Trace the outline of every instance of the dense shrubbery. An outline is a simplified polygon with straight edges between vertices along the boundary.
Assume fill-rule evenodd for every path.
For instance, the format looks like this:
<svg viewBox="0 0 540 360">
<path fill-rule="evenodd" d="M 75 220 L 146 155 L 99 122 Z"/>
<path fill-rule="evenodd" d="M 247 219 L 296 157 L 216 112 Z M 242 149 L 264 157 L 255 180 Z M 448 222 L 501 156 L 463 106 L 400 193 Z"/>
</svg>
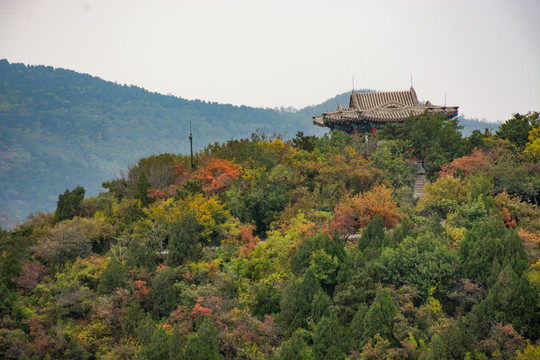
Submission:
<svg viewBox="0 0 540 360">
<path fill-rule="evenodd" d="M 437 359 L 534 358 L 539 351 L 540 325 L 539 291 L 540 287 L 540 210 L 536 204 L 540 192 L 538 164 L 523 151 L 537 140 L 533 137 L 523 144 L 485 132 L 461 139 L 456 123 L 426 116 L 423 123 L 440 128 L 440 137 L 452 134 L 453 142 L 426 141 L 410 136 L 421 123 L 371 136 L 368 141 L 339 133 L 316 137 L 299 134 L 291 142 L 255 134 L 251 140 L 234 140 L 209 146 L 196 155 L 196 169 L 191 170 L 188 157 L 166 154 L 144 158 L 130 168 L 125 177 L 104 183 L 108 192 L 79 201 L 77 188 L 60 195 L 56 214 L 35 214 L 16 231 L 0 233 L 0 315 L 0 356 L 4 358 L 195 359 L 382 359 Z M 412 197 L 413 154 L 430 165 L 431 180 L 421 201 Z"/>
</svg>

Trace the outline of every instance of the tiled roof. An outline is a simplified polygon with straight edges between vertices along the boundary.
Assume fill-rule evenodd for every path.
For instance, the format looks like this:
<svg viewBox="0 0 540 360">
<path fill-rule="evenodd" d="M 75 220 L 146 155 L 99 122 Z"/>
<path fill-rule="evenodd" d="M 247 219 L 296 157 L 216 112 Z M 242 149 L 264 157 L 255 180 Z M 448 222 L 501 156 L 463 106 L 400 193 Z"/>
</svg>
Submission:
<svg viewBox="0 0 540 360">
<path fill-rule="evenodd" d="M 376 92 L 374 93 L 358 93 L 352 92 L 349 107 L 345 109 L 338 105 L 337 111 L 325 113 L 313 117 L 314 125 L 324 126 L 325 122 L 338 123 L 345 121 L 351 122 L 368 121 L 384 123 L 397 122 L 402 122 L 410 116 L 418 116 L 426 111 L 445 115 L 451 117 L 457 114 L 458 106 L 448 107 L 434 106 L 428 100 L 425 105 L 420 105 L 418 101 L 416 93 L 412 87 L 409 91 Z"/>
<path fill-rule="evenodd" d="M 366 110 L 379 107 L 390 102 L 394 102 L 408 106 L 414 107 L 419 105 L 416 93 L 412 87 L 411 87 L 409 91 L 396 91 L 384 92 L 362 93 L 352 92 L 349 107 L 361 110 Z"/>
</svg>

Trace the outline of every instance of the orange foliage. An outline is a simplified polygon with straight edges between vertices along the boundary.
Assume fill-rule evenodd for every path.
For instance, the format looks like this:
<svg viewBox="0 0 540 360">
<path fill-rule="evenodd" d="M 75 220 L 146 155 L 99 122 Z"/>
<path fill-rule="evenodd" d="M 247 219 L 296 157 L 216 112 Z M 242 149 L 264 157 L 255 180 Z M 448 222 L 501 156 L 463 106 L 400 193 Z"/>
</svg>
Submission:
<svg viewBox="0 0 540 360">
<path fill-rule="evenodd" d="M 241 253 L 246 257 L 248 257 L 249 253 L 253 250 L 260 241 L 260 238 L 253 235 L 253 231 L 255 226 L 250 224 L 246 224 L 240 229 L 240 233 L 242 241 L 243 241 L 244 245 L 238 252 Z"/>
<path fill-rule="evenodd" d="M 168 266 L 164 263 L 160 264 L 157 267 L 155 272 L 158 274 L 159 273 L 167 267 Z"/>
<path fill-rule="evenodd" d="M 135 286 L 134 295 L 136 300 L 141 301 L 145 299 L 148 295 L 149 294 L 149 290 L 147 288 L 147 282 L 143 280 L 136 280 L 135 282 Z"/>
<path fill-rule="evenodd" d="M 338 233 L 346 235 L 353 234 L 358 226 L 356 210 L 353 207 L 351 199 L 347 199 L 346 202 L 339 204 L 335 209 L 335 214 L 332 226 L 333 229 L 337 227 Z"/>
<path fill-rule="evenodd" d="M 200 303 L 204 301 L 204 298 L 200 297 L 202 298 L 198 298 L 196 303 L 193 308 L 193 310 L 191 315 L 197 316 L 199 315 L 206 316 L 212 313 L 213 311 L 211 308 L 205 307 L 200 304 Z"/>
<path fill-rule="evenodd" d="M 357 195 L 353 197 L 349 197 L 335 208 L 335 215 L 333 225 L 341 234 L 351 234 L 359 227 L 365 227 L 375 215 L 379 215 L 384 219 L 386 227 L 392 227 L 398 224 L 400 216 L 397 210 L 397 205 L 391 196 L 391 189 L 383 185 L 375 186 L 372 190 Z"/>
<path fill-rule="evenodd" d="M 227 189 L 232 181 L 239 177 L 241 175 L 240 166 L 227 160 L 223 159 L 212 158 L 207 160 L 205 166 L 200 169 L 196 177 L 203 185 L 203 189 L 207 195 L 214 194 Z"/>
<path fill-rule="evenodd" d="M 460 170 L 464 175 L 468 175 L 472 173 L 485 173 L 486 171 L 485 166 L 493 163 L 493 157 L 489 154 L 477 149 L 469 155 L 454 159 L 451 163 L 445 164 L 441 167 L 441 171 L 439 173 L 440 177 L 449 176 L 454 176 Z"/>
<path fill-rule="evenodd" d="M 540 230 L 540 211 L 537 205 L 529 203 L 523 202 L 519 197 L 510 195 L 506 192 L 502 192 L 494 197 L 495 203 L 499 208 L 505 224 L 509 221 L 511 225 L 513 219 L 516 224 L 525 229 L 537 232 Z"/>
<path fill-rule="evenodd" d="M 185 170 L 184 166 L 182 164 L 178 164 L 174 166 L 174 170 L 173 175 L 175 185 L 180 186 L 182 186 L 186 180 L 189 175 L 189 172 Z"/>
<path fill-rule="evenodd" d="M 502 218 L 503 221 L 507 228 L 515 228 L 516 226 L 516 219 L 512 217 L 507 207 L 503 206 L 499 214 L 501 214 Z"/>
<path fill-rule="evenodd" d="M 530 243 L 540 244 L 540 235 L 527 231 L 523 229 L 519 229 L 518 231 L 518 235 L 526 242 L 532 242 Z"/>
<path fill-rule="evenodd" d="M 202 315 L 202 316 L 206 316 L 212 313 L 212 309 L 201 306 L 198 302 L 194 306 L 193 310 L 193 314 Z"/>
<path fill-rule="evenodd" d="M 169 191 L 167 192 L 162 191 L 158 189 L 153 188 L 149 188 L 147 192 L 147 197 L 150 199 L 157 198 L 162 199 L 166 199 L 172 197 L 169 193 Z"/>
</svg>

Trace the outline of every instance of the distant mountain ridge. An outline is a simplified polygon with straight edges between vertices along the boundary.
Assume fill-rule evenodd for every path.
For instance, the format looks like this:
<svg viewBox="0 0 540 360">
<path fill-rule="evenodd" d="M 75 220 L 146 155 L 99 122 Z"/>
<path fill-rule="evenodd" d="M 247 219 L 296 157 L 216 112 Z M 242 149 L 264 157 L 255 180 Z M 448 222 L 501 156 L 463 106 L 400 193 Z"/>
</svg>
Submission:
<svg viewBox="0 0 540 360">
<path fill-rule="evenodd" d="M 291 139 L 299 130 L 308 135 L 322 135 L 326 130 L 312 125 L 312 115 L 334 110 L 338 104 L 348 106 L 350 93 L 346 92 L 324 102 L 298 110 L 290 109 L 266 109 L 214 103 L 198 100 L 190 100 L 150 92 L 138 87 L 115 84 L 89 75 L 47 66 L 27 66 L 23 64 L 11 64 L 6 60 L 0 60 L 0 214 L 0 226 L 6 227 L 34 212 L 54 210 L 58 195 L 81 184 L 86 190 L 87 196 L 99 193 L 101 182 L 113 179 L 132 162 L 149 155 L 167 152 L 187 154 L 189 150 L 188 137 L 190 122 L 194 136 L 194 149 L 198 150 L 210 143 L 226 141 L 233 138 L 246 138 L 258 130 L 269 135 L 276 133 Z M 492 127 L 496 125 L 477 121 L 474 128 Z M 462 119 L 466 135 L 472 127 L 467 128 L 467 119 Z"/>
</svg>

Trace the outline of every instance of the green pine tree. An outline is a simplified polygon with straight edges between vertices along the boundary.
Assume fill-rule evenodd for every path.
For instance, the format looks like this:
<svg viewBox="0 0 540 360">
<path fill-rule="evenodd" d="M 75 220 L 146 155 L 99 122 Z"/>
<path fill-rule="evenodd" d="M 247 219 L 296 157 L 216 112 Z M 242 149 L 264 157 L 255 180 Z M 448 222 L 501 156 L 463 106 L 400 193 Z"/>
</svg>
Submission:
<svg viewBox="0 0 540 360">
<path fill-rule="evenodd" d="M 100 294 L 106 294 L 111 293 L 115 288 L 124 286 L 124 271 L 122 266 L 118 260 L 114 257 L 112 257 L 106 267 L 102 274 L 100 282 L 97 289 Z"/>
<path fill-rule="evenodd" d="M 385 224 L 383 219 L 380 215 L 376 215 L 368 224 L 362 233 L 358 243 L 359 249 L 364 252 L 369 251 L 371 258 L 375 255 L 377 250 L 381 249 L 385 244 Z"/>
<path fill-rule="evenodd" d="M 389 293 L 388 289 L 384 288 L 377 292 L 376 298 L 371 305 L 365 317 L 364 324 L 364 339 L 368 339 L 378 333 L 383 338 L 390 341 L 393 341 L 393 333 L 394 317 L 397 313 L 397 309 Z"/>
<path fill-rule="evenodd" d="M 332 304 L 330 297 L 321 288 L 315 295 L 312 304 L 312 309 L 311 314 L 313 322 L 318 323 L 323 316 L 328 316 L 329 314 L 330 308 Z"/>
<path fill-rule="evenodd" d="M 307 345 L 302 336 L 302 331 L 297 329 L 293 334 L 289 340 L 283 342 L 279 350 L 278 355 L 278 359 L 283 360 L 306 360 L 311 359 L 310 355 L 308 351 Z"/>
<path fill-rule="evenodd" d="M 144 311 L 140 305 L 137 301 L 132 301 L 128 307 L 123 311 L 124 319 L 122 323 L 122 329 L 126 335 L 131 336 L 129 335 L 134 335 L 138 327 L 141 322 L 145 317 Z"/>
<path fill-rule="evenodd" d="M 301 282 L 297 284 L 297 280 L 293 278 L 289 283 L 281 300 L 280 305 L 281 310 L 280 317 L 281 322 L 285 330 L 288 334 L 292 334 L 297 328 L 302 328 L 306 329 L 308 325 L 307 319 L 311 316 L 312 310 L 312 303 L 316 294 L 321 288 L 321 287 L 312 269 L 310 267 L 306 272 Z"/>
<path fill-rule="evenodd" d="M 184 350 L 186 343 L 186 337 L 182 337 L 178 327 L 175 325 L 173 332 L 170 343 L 169 352 L 169 356 L 170 360 L 184 360 L 185 358 L 184 354 Z"/>
<path fill-rule="evenodd" d="M 224 358 L 219 352 L 219 344 L 217 340 L 218 332 L 214 324 L 212 316 L 206 316 L 200 326 L 196 333 L 189 336 L 185 351 L 185 358 L 192 360 L 216 360 Z"/>
<path fill-rule="evenodd" d="M 70 191 L 67 188 L 64 193 L 59 195 L 58 198 L 57 206 L 54 217 L 55 222 L 59 222 L 65 220 L 71 219 L 77 215 L 81 215 L 82 202 L 84 198 L 85 193 L 85 189 L 81 186 L 77 186 L 74 190 Z"/>
<path fill-rule="evenodd" d="M 155 327 L 149 342 L 143 347 L 142 352 L 143 355 L 146 360 L 169 360 L 169 354 L 170 338 L 168 334 L 162 326 Z"/>
<path fill-rule="evenodd" d="M 313 344 L 312 349 L 315 360 L 334 359 L 344 359 L 345 357 L 344 348 L 346 348 L 346 344 L 341 326 L 339 325 L 338 320 L 335 315 L 333 315 L 323 317 L 317 325 L 316 330 L 313 336 Z"/>
<path fill-rule="evenodd" d="M 361 303 L 359 307 L 351 322 L 347 331 L 347 340 L 351 348 L 355 350 L 360 351 L 365 344 L 368 338 L 364 338 L 364 324 L 366 315 L 368 311 L 368 307 L 365 303 Z"/>
<path fill-rule="evenodd" d="M 141 172 L 137 181 L 134 196 L 134 198 L 140 200 L 144 206 L 149 204 L 151 199 L 148 198 L 148 191 L 151 187 L 151 183 L 149 182 L 145 173 Z"/>
<path fill-rule="evenodd" d="M 172 267 L 176 267 L 183 264 L 196 253 L 198 245 L 202 238 L 201 235 L 201 229 L 195 215 L 191 212 L 187 212 L 180 222 L 173 225 L 168 248 L 169 252 L 167 256 L 167 264 Z"/>
</svg>

